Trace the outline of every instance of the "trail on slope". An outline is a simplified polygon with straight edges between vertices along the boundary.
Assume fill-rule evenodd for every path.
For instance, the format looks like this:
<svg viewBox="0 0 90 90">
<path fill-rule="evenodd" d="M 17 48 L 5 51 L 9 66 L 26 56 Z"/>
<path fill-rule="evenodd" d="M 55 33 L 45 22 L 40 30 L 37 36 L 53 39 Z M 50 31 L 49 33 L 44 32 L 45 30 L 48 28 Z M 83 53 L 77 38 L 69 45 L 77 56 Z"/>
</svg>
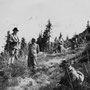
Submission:
<svg viewBox="0 0 90 90">
<path fill-rule="evenodd" d="M 7 90 L 38 90 L 42 87 L 44 87 L 51 84 L 54 80 L 56 78 L 58 78 L 54 76 L 58 76 L 59 77 L 60 76 L 58 66 L 59 64 L 62 60 L 62 58 L 58 57 L 54 56 L 56 57 L 50 56 L 44 56 L 42 57 L 38 57 L 38 65 L 35 70 L 36 73 L 34 74 L 30 73 L 30 70 L 26 70 L 29 75 L 27 76 L 22 77 L 24 78 L 20 77 L 20 76 L 9 80 L 9 83 L 11 83 L 11 85 L 10 87 L 7 87 Z M 17 84 L 16 85 L 12 85 L 12 84 L 16 82 Z"/>
<path fill-rule="evenodd" d="M 69 54 L 63 54 L 59 55 L 61 54 L 51 55 L 53 54 L 49 55 L 48 54 L 46 55 L 42 55 L 38 57 L 38 65 L 37 65 L 35 70 L 35 74 L 32 74 L 30 70 L 26 69 L 25 71 L 25 75 L 22 77 L 23 76 L 16 77 L 14 78 L 9 80 L 9 83 L 11 83 L 11 86 L 7 87 L 7 89 L 5 90 L 52 90 L 48 88 L 50 87 L 48 86 L 52 86 L 52 88 L 54 87 L 56 83 L 61 79 L 59 78 L 63 76 L 63 72 L 62 71 L 59 67 L 59 64 L 64 60 L 66 60 L 72 57 L 75 57 L 76 53 L 75 54 L 71 53 Z M 18 84 L 12 85 L 12 84 L 16 82 Z M 25 64 L 26 62 L 28 60 L 25 60 Z M 47 89 L 44 89 L 45 88 Z"/>
</svg>

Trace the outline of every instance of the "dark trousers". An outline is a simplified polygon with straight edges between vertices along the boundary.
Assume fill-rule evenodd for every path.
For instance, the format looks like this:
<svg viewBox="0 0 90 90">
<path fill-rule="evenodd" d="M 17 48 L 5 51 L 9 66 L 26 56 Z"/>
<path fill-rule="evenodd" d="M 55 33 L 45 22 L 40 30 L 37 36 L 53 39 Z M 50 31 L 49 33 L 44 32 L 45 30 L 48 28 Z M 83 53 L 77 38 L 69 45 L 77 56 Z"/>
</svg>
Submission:
<svg viewBox="0 0 90 90">
<path fill-rule="evenodd" d="M 32 57 L 28 57 L 28 67 L 30 67 L 34 68 L 34 64 L 35 66 L 34 61 L 35 57 L 34 56 Z"/>
</svg>

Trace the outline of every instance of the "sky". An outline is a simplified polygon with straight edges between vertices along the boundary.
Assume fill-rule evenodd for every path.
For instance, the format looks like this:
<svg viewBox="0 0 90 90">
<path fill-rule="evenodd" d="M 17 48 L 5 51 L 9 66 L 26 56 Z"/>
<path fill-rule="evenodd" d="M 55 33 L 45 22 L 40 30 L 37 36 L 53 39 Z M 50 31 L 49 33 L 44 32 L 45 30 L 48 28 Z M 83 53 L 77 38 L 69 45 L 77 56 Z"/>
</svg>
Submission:
<svg viewBox="0 0 90 90">
<path fill-rule="evenodd" d="M 31 39 L 33 37 L 37 38 L 40 32 L 45 30 L 45 26 L 47 23 L 48 19 L 50 19 L 52 24 L 52 32 L 51 30 L 52 39 L 52 41 L 54 37 L 59 36 L 60 32 L 63 34 L 63 38 L 65 39 L 67 35 L 71 38 L 75 33 L 78 34 L 85 30 L 86 26 L 87 20 L 90 20 L 90 0 L 0 0 L 0 51 L 3 50 L 2 46 L 4 46 L 5 42 L 5 36 L 7 33 L 7 31 L 10 31 L 12 34 L 12 29 L 15 27 L 17 27 L 19 30 L 18 34 L 19 38 L 25 37 L 25 38 L 28 43 Z"/>
</svg>

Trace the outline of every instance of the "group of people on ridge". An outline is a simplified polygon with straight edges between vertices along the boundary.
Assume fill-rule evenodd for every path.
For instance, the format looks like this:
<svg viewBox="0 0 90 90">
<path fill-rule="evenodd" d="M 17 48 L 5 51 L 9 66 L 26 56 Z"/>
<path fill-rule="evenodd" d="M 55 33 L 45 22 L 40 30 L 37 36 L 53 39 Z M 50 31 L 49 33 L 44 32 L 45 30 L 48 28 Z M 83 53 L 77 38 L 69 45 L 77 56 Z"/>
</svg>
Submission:
<svg viewBox="0 0 90 90">
<path fill-rule="evenodd" d="M 10 57 L 9 58 L 8 65 L 14 64 L 15 59 L 19 60 L 18 59 L 17 54 L 18 56 L 18 50 L 20 46 L 20 42 L 18 37 L 17 34 L 19 30 L 18 30 L 16 26 L 13 30 L 13 32 L 14 33 L 10 34 L 9 41 L 8 40 L 9 44 L 8 47 L 9 45 L 8 49 L 9 47 L 9 53 Z M 37 53 L 39 53 L 40 52 L 39 47 L 38 43 L 37 45 L 36 42 L 36 41 L 33 37 L 30 44 L 29 45 L 28 61 L 28 63 L 27 63 L 29 68 L 30 66 L 33 70 L 36 63 L 37 65 Z"/>
<path fill-rule="evenodd" d="M 61 64 L 65 71 L 65 75 L 64 79 L 62 80 L 61 80 L 60 84 L 63 84 L 63 81 L 65 81 L 64 84 L 67 83 L 70 83 L 72 81 L 74 82 L 70 84 L 70 87 L 68 86 L 66 87 L 72 88 L 74 88 L 73 83 L 75 82 L 79 82 L 81 85 L 84 80 L 84 75 L 80 72 L 75 70 L 72 66 L 68 64 L 64 61 L 65 62 L 61 62 L 63 63 Z M 10 55 L 8 64 L 10 64 L 8 65 L 14 64 L 15 59 L 19 59 L 18 58 L 17 56 L 20 43 L 19 39 L 17 35 L 17 34 L 19 30 L 18 30 L 16 26 L 13 30 L 13 32 L 14 33 L 10 34 L 9 41 L 9 48 L 8 46 L 9 50 L 9 55 Z M 31 43 L 29 45 L 28 51 L 29 49 L 28 56 L 27 65 L 33 72 L 35 67 L 35 66 L 37 63 L 37 56 L 40 51 L 39 48 L 39 46 L 36 42 L 35 38 L 32 38 Z M 78 87 L 77 86 L 77 90 L 82 90 L 80 89 L 79 89 L 78 88 L 80 85 Z M 59 90 L 60 88 L 59 89 L 55 88 L 54 90 Z M 69 76 L 69 78 L 68 80 L 67 76 Z M 70 90 L 72 90 L 71 89 L 68 89 L 66 90 Z M 65 78 L 65 76 L 67 78 L 66 80 Z M 76 90 L 76 89 L 72 89 L 73 90 Z M 70 75 L 69 72 L 68 71 L 70 71 Z M 76 85 L 78 85 L 77 83 Z M 69 82 L 68 81 L 69 79 Z"/>
</svg>

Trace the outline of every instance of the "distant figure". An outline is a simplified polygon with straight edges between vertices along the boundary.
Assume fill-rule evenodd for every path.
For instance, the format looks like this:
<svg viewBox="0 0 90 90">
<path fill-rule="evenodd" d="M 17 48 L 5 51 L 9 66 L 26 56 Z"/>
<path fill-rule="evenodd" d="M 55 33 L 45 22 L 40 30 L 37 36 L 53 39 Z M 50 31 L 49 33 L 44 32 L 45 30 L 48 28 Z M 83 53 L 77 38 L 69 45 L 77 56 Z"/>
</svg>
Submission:
<svg viewBox="0 0 90 90">
<path fill-rule="evenodd" d="M 71 49 L 74 50 L 75 48 L 75 44 L 73 39 L 70 40 L 71 44 Z"/>
<path fill-rule="evenodd" d="M 35 66 L 37 63 L 37 54 L 41 51 L 39 50 L 39 46 L 40 45 L 36 44 L 36 40 L 33 38 L 32 37 L 31 44 L 29 44 L 29 48 L 28 61 L 28 67 L 30 67 L 33 71 L 35 67 Z"/>
<path fill-rule="evenodd" d="M 57 47 L 58 53 L 61 53 L 61 43 L 58 43 Z"/>
<path fill-rule="evenodd" d="M 9 65 L 14 63 L 15 57 L 17 60 L 17 53 L 19 46 L 19 39 L 17 35 L 18 30 L 19 31 L 16 27 L 13 29 L 13 33 L 11 34 L 10 35 L 9 42 L 8 40 L 9 44 L 9 54 L 10 56 L 8 64 L 9 64 Z"/>
<path fill-rule="evenodd" d="M 63 46 L 65 45 L 60 45 L 61 49 L 61 53 L 66 53 L 67 51 L 67 49 Z"/>
</svg>

